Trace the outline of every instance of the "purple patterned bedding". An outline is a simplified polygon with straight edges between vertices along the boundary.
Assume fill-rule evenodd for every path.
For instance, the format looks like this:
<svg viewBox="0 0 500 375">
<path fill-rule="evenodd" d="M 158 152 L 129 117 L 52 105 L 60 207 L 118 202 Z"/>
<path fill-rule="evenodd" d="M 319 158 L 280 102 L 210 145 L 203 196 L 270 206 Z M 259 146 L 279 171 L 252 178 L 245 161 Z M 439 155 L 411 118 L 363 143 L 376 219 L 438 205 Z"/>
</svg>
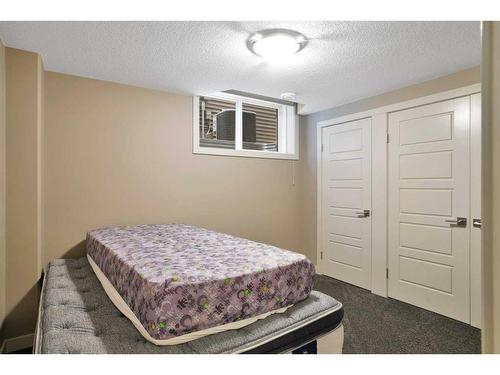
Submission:
<svg viewBox="0 0 500 375">
<path fill-rule="evenodd" d="M 290 305 L 306 298 L 312 290 L 315 272 L 314 266 L 305 256 L 272 246 L 192 226 L 180 224 L 160 224 L 104 228 L 90 231 L 87 235 L 87 252 L 131 309 L 153 339 L 162 340 L 252 317 Z"/>
</svg>

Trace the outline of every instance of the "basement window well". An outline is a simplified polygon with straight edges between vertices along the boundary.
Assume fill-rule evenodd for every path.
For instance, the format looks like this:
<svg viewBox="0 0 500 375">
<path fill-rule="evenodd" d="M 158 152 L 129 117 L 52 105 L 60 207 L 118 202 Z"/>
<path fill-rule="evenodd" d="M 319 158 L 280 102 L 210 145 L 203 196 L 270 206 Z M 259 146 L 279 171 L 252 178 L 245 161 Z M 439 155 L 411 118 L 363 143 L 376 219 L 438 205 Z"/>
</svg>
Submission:
<svg viewBox="0 0 500 375">
<path fill-rule="evenodd" d="M 207 96 L 195 96 L 193 100 L 193 153 L 201 154 L 282 159 L 298 160 L 298 123 L 295 103 L 282 100 L 263 97 L 255 95 L 250 96 L 240 95 L 229 92 L 223 92 Z"/>
</svg>

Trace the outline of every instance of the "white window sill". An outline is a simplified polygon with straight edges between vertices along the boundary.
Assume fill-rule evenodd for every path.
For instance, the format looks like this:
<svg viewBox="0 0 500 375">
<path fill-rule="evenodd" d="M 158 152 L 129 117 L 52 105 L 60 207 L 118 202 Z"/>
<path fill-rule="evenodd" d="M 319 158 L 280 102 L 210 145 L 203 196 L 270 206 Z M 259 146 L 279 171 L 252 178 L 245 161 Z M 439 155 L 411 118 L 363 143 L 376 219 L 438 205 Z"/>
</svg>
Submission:
<svg viewBox="0 0 500 375">
<path fill-rule="evenodd" d="M 272 151 L 244 150 L 223 149 L 206 147 L 205 147 L 195 147 L 193 150 L 193 154 L 212 155 L 226 156 L 239 157 L 262 158 L 274 159 L 293 160 L 299 160 L 299 154 L 293 154 L 283 153 Z"/>
</svg>

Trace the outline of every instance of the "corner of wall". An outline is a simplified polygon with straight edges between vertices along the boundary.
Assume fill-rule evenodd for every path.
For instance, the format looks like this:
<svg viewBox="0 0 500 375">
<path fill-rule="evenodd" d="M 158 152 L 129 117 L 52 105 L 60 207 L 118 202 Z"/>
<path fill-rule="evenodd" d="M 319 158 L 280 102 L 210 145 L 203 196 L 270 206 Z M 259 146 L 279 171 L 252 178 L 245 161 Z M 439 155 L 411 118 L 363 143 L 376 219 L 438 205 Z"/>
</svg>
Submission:
<svg viewBox="0 0 500 375">
<path fill-rule="evenodd" d="M 302 191 L 302 223 L 303 227 L 302 239 L 304 252 L 317 267 L 316 225 L 316 189 L 315 191 L 316 181 L 315 161 L 316 155 L 316 128 L 309 123 L 307 116 L 300 116 L 301 137 L 300 141 L 301 145 L 302 173 L 303 182 Z"/>
<path fill-rule="evenodd" d="M 500 353 L 500 325 L 498 321 L 500 310 L 500 266 L 499 237 L 500 219 L 498 211 L 500 202 L 495 193 L 500 185 L 500 154 L 495 145 L 500 141 L 500 133 L 498 126 L 500 119 L 500 109 L 494 105 L 498 100 L 500 89 L 500 22 L 488 22 L 482 22 L 482 55 L 481 74 L 482 96 L 482 176 L 483 195 L 482 203 L 483 263 L 483 304 L 482 349 L 483 353 Z"/>
<path fill-rule="evenodd" d="M 42 204 L 42 172 L 43 116 L 43 69 L 40 56 L 35 53 L 5 47 L 5 97 L 5 148 L 5 169 L 4 178 L 5 186 L 5 226 L 5 291 L 4 320 L 2 330 L 4 338 L 8 339 L 33 333 L 37 314 L 39 291 L 39 281 L 41 270 L 43 225 Z"/>
<path fill-rule="evenodd" d="M 1 327 L 2 327 L 6 312 L 6 269 L 5 265 L 6 259 L 5 234 L 5 215 L 6 193 L 6 187 L 5 183 L 6 179 L 6 155 L 5 151 L 6 141 L 6 119 L 5 84 L 5 47 L 0 39 L 0 348 L 3 340 Z"/>
<path fill-rule="evenodd" d="M 36 115 L 37 121 L 37 269 L 40 273 L 45 266 L 44 261 L 44 187 L 44 152 L 43 148 L 44 142 L 44 73 L 43 62 L 40 55 L 37 55 L 37 117 Z"/>
</svg>

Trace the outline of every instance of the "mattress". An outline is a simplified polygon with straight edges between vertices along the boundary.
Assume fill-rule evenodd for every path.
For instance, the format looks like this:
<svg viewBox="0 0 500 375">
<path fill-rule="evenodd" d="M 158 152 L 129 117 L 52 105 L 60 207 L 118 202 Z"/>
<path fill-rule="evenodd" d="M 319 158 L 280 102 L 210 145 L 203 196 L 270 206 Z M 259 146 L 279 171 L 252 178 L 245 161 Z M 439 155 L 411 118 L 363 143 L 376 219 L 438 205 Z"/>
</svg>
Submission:
<svg viewBox="0 0 500 375">
<path fill-rule="evenodd" d="M 147 341 L 132 324 L 111 302 L 91 268 L 86 258 L 78 259 L 58 259 L 50 262 L 45 269 L 41 295 L 35 340 L 34 352 L 38 354 L 75 354 L 79 353 L 94 354 L 178 354 L 261 353 L 277 353 L 290 352 L 308 343 L 318 340 L 318 351 L 325 353 L 340 353 L 342 348 L 343 331 L 342 326 L 343 311 L 342 304 L 329 296 L 313 290 L 308 298 L 295 304 L 282 314 L 275 314 L 241 329 L 222 332 L 178 345 L 168 346 L 157 346 Z M 320 350 L 324 340 L 330 341 L 325 344 L 326 349 Z"/>
<path fill-rule="evenodd" d="M 182 224 L 157 224 L 135 226 L 102 228 L 87 233 L 87 251 L 90 262 L 110 299 L 135 326 L 146 339 L 157 345 L 174 345 L 228 329 L 237 329 L 277 312 L 282 313 L 290 306 L 308 297 L 313 287 L 315 271 L 312 263 L 302 255 L 275 247 L 205 229 Z"/>
</svg>

